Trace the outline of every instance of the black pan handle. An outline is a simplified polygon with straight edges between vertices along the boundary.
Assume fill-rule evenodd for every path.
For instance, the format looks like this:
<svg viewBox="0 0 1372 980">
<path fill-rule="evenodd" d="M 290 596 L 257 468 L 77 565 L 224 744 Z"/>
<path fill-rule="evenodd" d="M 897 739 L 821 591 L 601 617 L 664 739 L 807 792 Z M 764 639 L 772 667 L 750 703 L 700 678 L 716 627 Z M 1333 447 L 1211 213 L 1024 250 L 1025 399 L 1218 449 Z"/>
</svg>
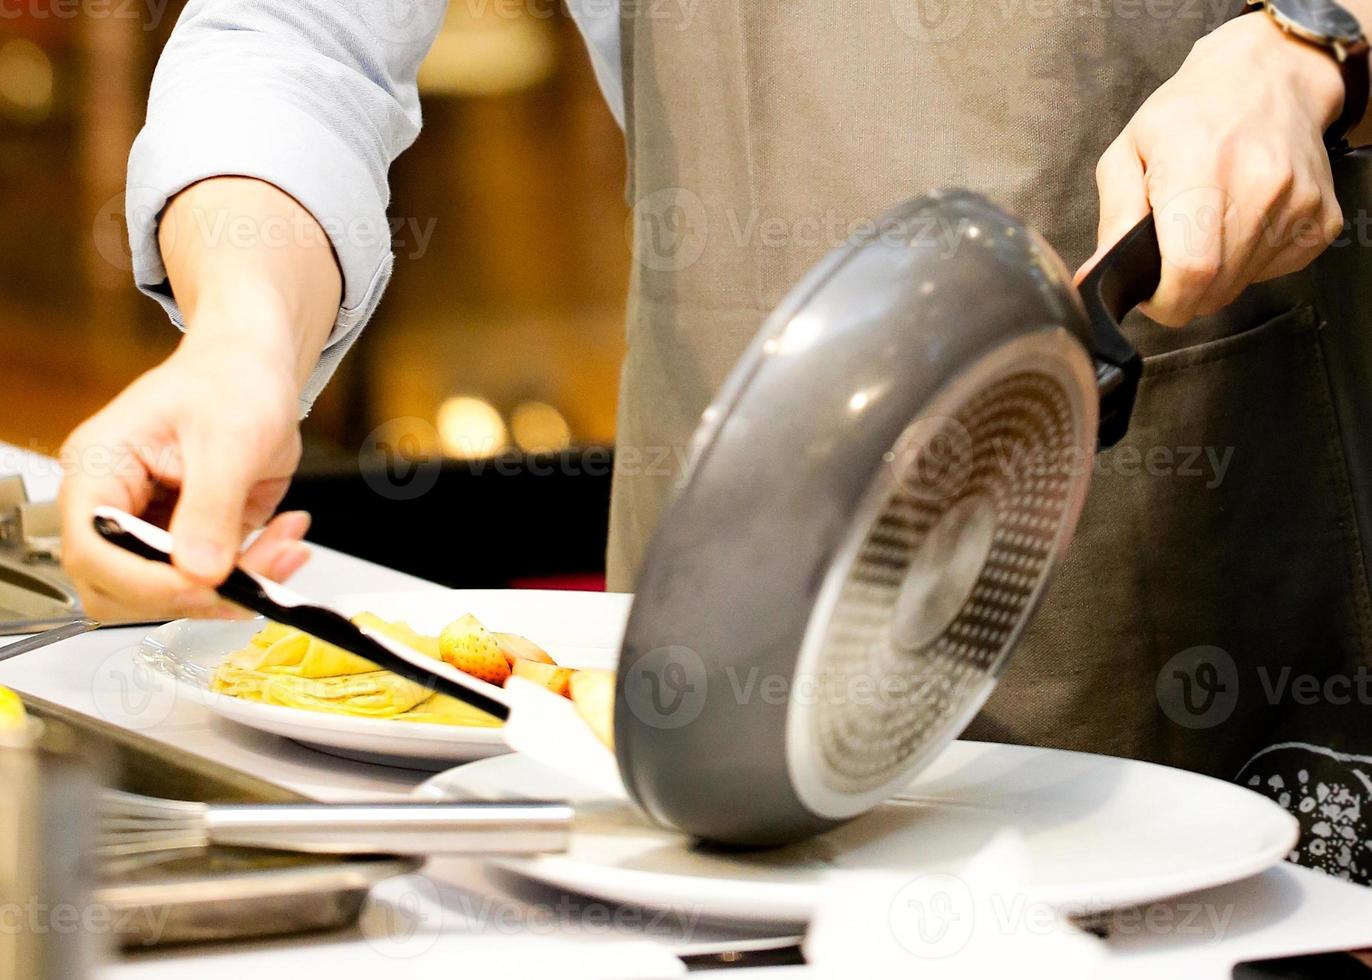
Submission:
<svg viewBox="0 0 1372 980">
<path fill-rule="evenodd" d="M 482 692 L 459 683 L 427 667 L 422 654 L 416 653 L 413 662 L 387 649 L 340 613 L 308 602 L 276 584 L 260 580 L 242 568 L 235 567 L 215 592 L 224 599 L 287 626 L 293 627 L 364 658 L 377 666 L 437 692 L 447 695 L 503 720 L 509 717 L 509 707 Z M 170 539 L 162 529 L 151 527 L 129 516 L 110 511 L 97 513 L 94 519 L 95 529 L 105 540 L 147 560 L 171 565 Z"/>
<path fill-rule="evenodd" d="M 1119 442 L 1127 432 L 1142 372 L 1142 361 L 1137 351 L 1120 330 L 1120 323 L 1128 313 L 1155 293 L 1161 278 L 1162 260 L 1153 214 L 1148 214 L 1106 254 L 1081 283 L 1080 291 L 1090 322 L 1092 354 L 1095 360 L 1100 398 L 1099 446 L 1106 449 Z"/>
</svg>

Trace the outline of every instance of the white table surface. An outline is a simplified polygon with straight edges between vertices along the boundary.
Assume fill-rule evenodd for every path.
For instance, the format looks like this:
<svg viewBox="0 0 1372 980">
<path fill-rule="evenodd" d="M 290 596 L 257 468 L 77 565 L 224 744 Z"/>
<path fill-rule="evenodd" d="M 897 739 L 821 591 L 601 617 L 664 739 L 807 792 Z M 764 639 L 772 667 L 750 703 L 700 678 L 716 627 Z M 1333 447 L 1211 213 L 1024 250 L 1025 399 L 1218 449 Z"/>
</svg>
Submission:
<svg viewBox="0 0 1372 980">
<path fill-rule="evenodd" d="M 371 980 L 397 971 L 474 976 L 636 978 L 680 975 L 683 969 L 670 950 L 749 935 L 693 921 L 687 916 L 661 921 L 649 916 L 616 916 L 614 909 L 490 871 L 477 861 L 432 861 L 423 874 L 383 884 L 360 929 L 339 935 L 166 951 L 111 961 L 100 973 L 101 980 L 158 980 L 194 976 L 199 980 L 288 977 L 308 971 L 337 980 Z M 402 798 L 427 775 L 342 760 L 217 719 L 198 703 L 177 695 L 171 682 L 136 665 L 132 654 L 143 630 L 97 631 L 0 663 L 0 683 L 94 715 L 325 800 Z M 1247 881 L 1154 906 L 1148 920 L 1110 940 L 1110 977 L 1229 977 L 1233 963 L 1245 959 L 1372 945 L 1372 891 L 1286 864 Z M 433 584 L 318 547 L 313 559 L 292 583 L 305 593 L 327 598 L 345 593 L 436 589 Z M 35 500 L 54 494 L 59 474 L 51 463 L 0 444 L 0 473 L 23 471 Z M 795 968 L 765 970 L 767 977 L 828 975 L 828 971 Z"/>
</svg>

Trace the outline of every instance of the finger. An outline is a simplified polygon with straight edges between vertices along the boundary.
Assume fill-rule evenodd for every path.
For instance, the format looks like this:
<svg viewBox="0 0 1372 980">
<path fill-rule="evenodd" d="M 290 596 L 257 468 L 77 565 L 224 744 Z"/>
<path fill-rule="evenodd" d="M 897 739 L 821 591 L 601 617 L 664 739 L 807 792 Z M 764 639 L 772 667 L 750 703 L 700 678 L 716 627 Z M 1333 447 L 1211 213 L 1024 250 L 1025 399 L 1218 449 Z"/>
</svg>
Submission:
<svg viewBox="0 0 1372 980">
<path fill-rule="evenodd" d="M 1127 129 L 1105 152 L 1098 163 L 1096 173 L 1100 209 L 1096 251 L 1078 271 L 1075 279 L 1079 283 L 1111 248 L 1121 240 L 1149 211 L 1144 165 L 1130 133 Z"/>
<path fill-rule="evenodd" d="M 310 529 L 312 518 L 308 511 L 288 511 L 280 514 L 271 520 L 256 540 L 259 542 L 265 540 L 299 541 L 303 539 Z"/>
<path fill-rule="evenodd" d="M 1191 312 L 1192 318 L 1210 315 L 1231 304 L 1256 277 L 1270 260 L 1274 250 L 1270 241 L 1273 231 L 1265 213 L 1251 209 L 1235 207 L 1227 210 L 1222 235 L 1222 253 L 1219 267 L 1214 278 Z"/>
<path fill-rule="evenodd" d="M 308 545 L 300 542 L 287 547 L 279 554 L 266 574 L 272 579 L 279 582 L 285 582 L 293 576 L 312 559 L 312 552 Z"/>
<path fill-rule="evenodd" d="M 265 525 L 275 512 L 290 485 L 290 478 L 281 478 L 261 480 L 253 486 L 249 493 L 244 510 L 245 532 L 255 530 Z"/>
<path fill-rule="evenodd" d="M 89 435 L 78 430 L 59 452 L 64 472 L 59 491 L 59 507 L 62 518 L 64 536 L 82 540 L 98 539 L 91 524 L 95 508 L 102 505 L 114 506 L 132 513 L 142 513 L 153 496 L 152 482 L 149 474 L 139 466 L 136 454 L 97 435 Z"/>
<path fill-rule="evenodd" d="M 283 581 L 292 575 L 309 560 L 311 552 L 301 541 L 309 527 L 310 519 L 306 512 L 290 512 L 280 515 L 271 522 L 244 553 L 239 563 L 245 568 L 278 581 Z"/>
<path fill-rule="evenodd" d="M 160 563 L 143 561 L 104 542 L 97 534 L 96 538 L 112 555 L 99 551 L 79 561 L 77 586 L 87 612 L 99 621 L 138 619 L 190 618 L 237 619 L 250 618 L 253 614 L 219 598 L 212 590 L 183 577 L 173 568 Z M 279 581 L 292 576 L 311 557 L 307 547 L 299 542 L 310 526 L 309 514 L 291 511 L 272 523 L 254 543 L 259 550 L 255 560 L 245 555 L 243 565 Z"/>
<path fill-rule="evenodd" d="M 1265 282 L 1281 278 L 1302 271 L 1320 254 L 1313 251 L 1293 248 L 1284 250 L 1273 256 L 1271 261 L 1258 273 L 1253 282 Z"/>
<path fill-rule="evenodd" d="M 185 472 L 180 494 L 170 527 L 174 542 L 174 564 L 185 576 L 204 585 L 217 585 L 226 578 L 236 559 L 241 545 L 246 503 L 256 479 L 257 461 L 252 453 L 243 451 L 238 440 L 199 434 L 186 438 L 184 446 Z"/>
<path fill-rule="evenodd" d="M 1303 270 L 1345 232 L 1345 220 L 1330 178 L 1326 181 L 1320 179 L 1313 186 L 1293 191 L 1293 196 L 1303 202 L 1299 216 L 1290 222 L 1288 232 L 1254 275 L 1253 282 L 1268 281 Z"/>
<path fill-rule="evenodd" d="M 79 589 L 83 610 L 87 616 L 98 622 L 109 624 L 123 622 L 169 620 L 180 618 L 211 619 L 242 618 L 243 612 L 225 601 L 216 599 L 205 604 L 181 609 L 155 606 L 138 598 L 129 599 L 112 595 L 98 588 L 88 585 Z"/>
<path fill-rule="evenodd" d="M 86 609 L 99 620 L 125 618 L 156 619 L 206 615 L 221 602 L 213 591 L 186 578 L 170 566 L 136 557 L 106 543 L 103 547 L 89 550 L 76 557 L 69 566 L 73 581 Z"/>
<path fill-rule="evenodd" d="M 1293 158 L 1286 148 L 1271 148 L 1258 143 L 1233 159 L 1227 185 L 1230 204 L 1225 216 L 1224 253 L 1221 268 L 1198 312 L 1203 315 L 1214 312 L 1233 302 L 1248 285 L 1261 280 L 1276 263 L 1280 269 L 1290 258 L 1290 253 L 1305 251 L 1311 245 L 1324 246 L 1322 221 L 1323 195 L 1316 168 L 1329 169 L 1325 160 L 1310 161 Z M 1304 248 L 1298 243 L 1309 237 L 1313 226 L 1315 240 Z"/>
<path fill-rule="evenodd" d="M 59 493 L 63 543 L 63 564 L 76 587 L 86 609 L 98 618 L 126 618 L 130 615 L 152 618 L 198 612 L 216 603 L 216 597 L 163 564 L 140 559 L 107 542 L 94 529 L 92 521 L 96 507 L 107 504 L 137 515 L 144 510 L 153 494 L 145 475 L 127 463 L 131 457 L 78 432 L 62 451 L 65 475 Z"/>
<path fill-rule="evenodd" d="M 187 578 L 171 566 L 137 557 L 108 542 L 95 531 L 92 522 L 94 507 L 84 491 L 76 490 L 64 499 L 63 563 L 87 609 L 99 620 L 130 618 L 154 619 L 203 614 L 220 601 L 213 591 Z M 137 514 L 138 510 L 129 500 L 99 500 Z"/>
<path fill-rule="evenodd" d="M 1160 283 L 1152 299 L 1140 307 L 1146 315 L 1165 326 L 1182 326 L 1193 320 L 1223 265 L 1226 204 L 1220 181 L 1212 176 L 1204 182 L 1190 187 L 1180 187 L 1160 178 L 1150 190 L 1162 260 Z"/>
</svg>

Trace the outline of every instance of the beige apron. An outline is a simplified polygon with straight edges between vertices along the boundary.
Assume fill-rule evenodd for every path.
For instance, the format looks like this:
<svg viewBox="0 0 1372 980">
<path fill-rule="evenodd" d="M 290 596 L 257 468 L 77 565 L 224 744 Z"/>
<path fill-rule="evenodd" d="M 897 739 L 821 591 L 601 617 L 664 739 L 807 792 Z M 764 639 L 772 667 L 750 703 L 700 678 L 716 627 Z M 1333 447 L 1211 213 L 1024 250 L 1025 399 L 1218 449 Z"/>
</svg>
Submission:
<svg viewBox="0 0 1372 980">
<path fill-rule="evenodd" d="M 869 216 L 936 185 L 977 189 L 1041 230 L 1073 268 L 1095 247 L 1095 161 L 1149 93 L 1176 71 L 1194 42 L 1228 16 L 1210 3 L 1175 3 L 1172 17 L 1124 15 L 1134 5 L 1048 5 L 1004 0 L 895 0 L 874 3 L 711 0 L 689 4 L 625 0 L 624 35 L 630 181 L 636 235 L 609 561 L 611 588 L 632 589 L 634 570 L 679 476 L 700 413 L 761 322 L 804 272 Z M 1082 527 L 1044 607 L 973 735 L 1150 758 L 1232 776 L 1286 709 L 1264 696 L 1260 680 L 1294 664 L 1308 670 L 1344 663 L 1368 648 L 1368 595 L 1323 365 L 1318 312 L 1289 289 L 1256 290 L 1227 315 L 1172 333 L 1136 318 L 1129 328 L 1149 359 L 1131 437 L 1099 461 Z"/>
</svg>

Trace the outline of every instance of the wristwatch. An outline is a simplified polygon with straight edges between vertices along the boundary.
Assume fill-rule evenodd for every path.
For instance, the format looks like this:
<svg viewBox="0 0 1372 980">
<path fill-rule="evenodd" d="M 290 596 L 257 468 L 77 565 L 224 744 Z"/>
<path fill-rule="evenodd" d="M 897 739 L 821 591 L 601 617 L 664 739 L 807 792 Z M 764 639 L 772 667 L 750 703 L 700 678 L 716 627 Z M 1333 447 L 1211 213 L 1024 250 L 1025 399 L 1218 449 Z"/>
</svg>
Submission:
<svg viewBox="0 0 1372 980">
<path fill-rule="evenodd" d="M 1342 113 L 1325 134 L 1325 144 L 1333 152 L 1347 149 L 1347 136 L 1362 120 L 1367 110 L 1370 92 L 1369 45 L 1361 24 L 1351 12 L 1333 0 L 1247 0 L 1249 11 L 1263 8 L 1278 26 L 1291 35 L 1328 51 L 1339 63 L 1345 86 L 1345 98 Z"/>
</svg>

